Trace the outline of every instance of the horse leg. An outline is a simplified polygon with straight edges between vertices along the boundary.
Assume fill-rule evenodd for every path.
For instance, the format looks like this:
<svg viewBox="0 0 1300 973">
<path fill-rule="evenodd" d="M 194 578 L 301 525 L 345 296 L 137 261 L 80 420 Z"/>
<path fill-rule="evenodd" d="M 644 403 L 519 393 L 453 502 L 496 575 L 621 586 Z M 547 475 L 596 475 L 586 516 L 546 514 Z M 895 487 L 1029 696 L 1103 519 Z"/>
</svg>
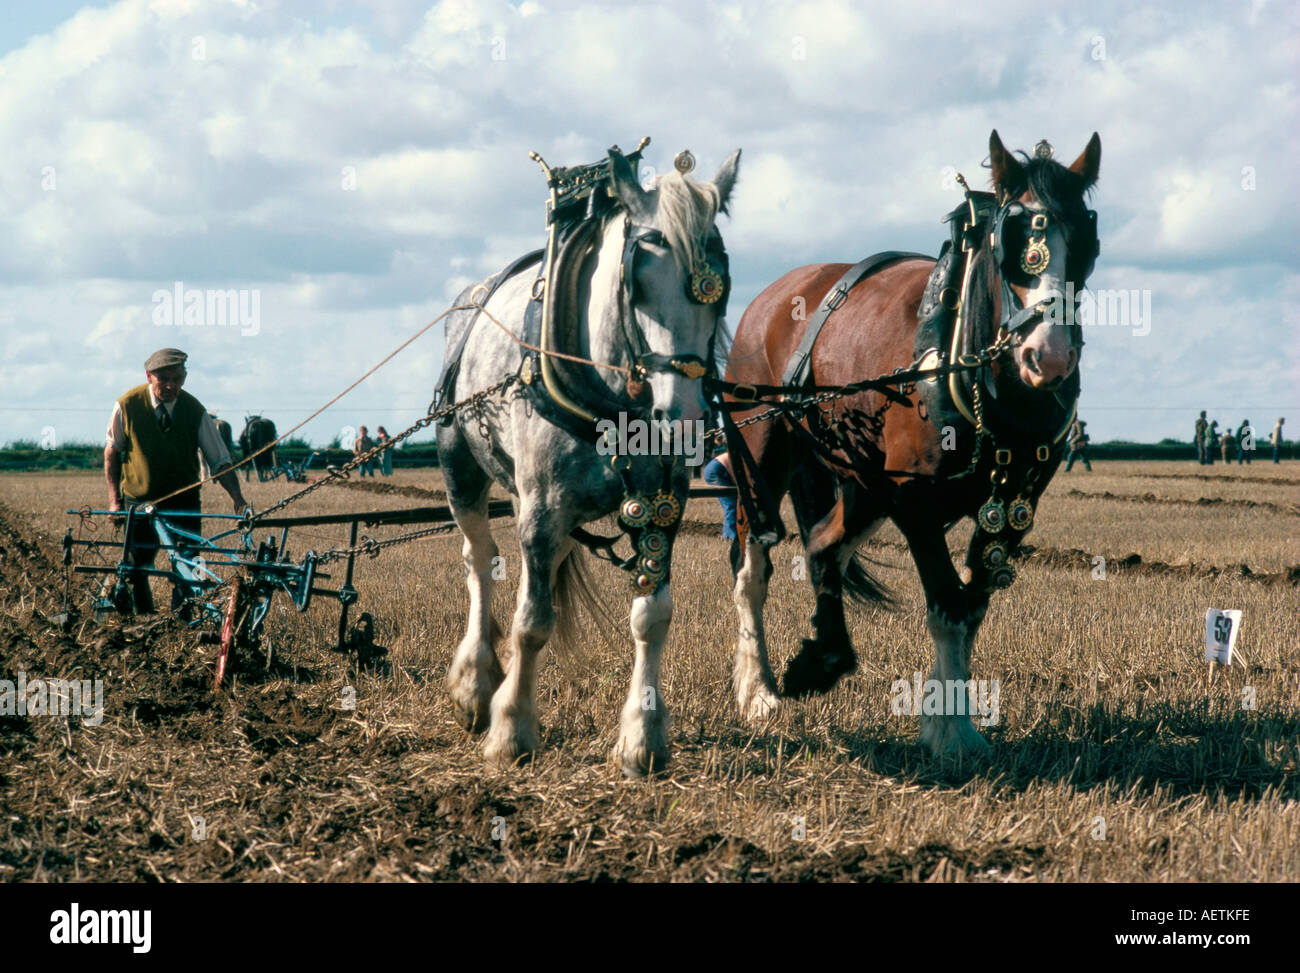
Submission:
<svg viewBox="0 0 1300 973">
<path fill-rule="evenodd" d="M 752 721 L 762 720 L 776 713 L 779 707 L 779 695 L 768 657 L 763 618 L 763 612 L 772 566 L 769 550 L 754 539 L 748 524 L 743 524 L 737 534 L 745 540 L 743 558 L 736 574 L 733 598 L 739 617 L 739 633 L 733 675 L 733 682 L 741 718 Z"/>
<path fill-rule="evenodd" d="M 572 549 L 572 542 L 551 530 L 545 512 L 524 500 L 519 511 L 519 529 L 522 559 L 522 575 L 511 635 L 512 652 L 505 678 L 492 697 L 490 727 L 483 747 L 488 762 L 497 766 L 509 766 L 531 757 L 538 745 L 539 731 L 535 708 L 537 667 L 540 653 L 555 630 L 555 611 L 553 601 L 553 586 L 559 565 Z"/>
<path fill-rule="evenodd" d="M 470 600 L 466 631 L 454 654 L 446 679 L 458 721 L 470 732 L 481 733 L 488 727 L 491 698 L 503 679 L 503 673 L 493 646 L 498 628 L 491 614 L 491 599 L 494 581 L 492 575 L 498 550 L 491 533 L 488 512 L 490 480 L 464 449 L 461 463 L 454 461 L 459 455 L 450 441 L 446 447 L 440 445 L 449 496 L 456 521 L 464 536 L 462 554 Z"/>
<path fill-rule="evenodd" d="M 970 675 L 970 660 L 974 640 L 987 608 L 989 596 L 982 585 L 963 586 L 953 565 L 942 529 L 936 525 L 896 519 L 908 542 L 926 594 L 928 629 L 936 649 L 936 662 L 929 679 L 938 680 L 944 691 L 945 709 L 950 687 L 960 681 L 955 699 L 967 700 Z M 990 747 L 973 726 L 968 712 L 929 714 L 922 712 L 920 716 L 920 739 L 936 757 L 945 759 L 982 758 L 987 756 Z"/>
<path fill-rule="evenodd" d="M 773 569 L 769 547 L 757 542 L 745 506 L 741 505 L 737 513 L 737 535 L 730 548 L 734 576 L 733 601 L 739 616 L 738 639 L 733 671 L 733 686 L 742 719 L 753 722 L 770 718 L 780 709 L 780 694 L 769 660 L 763 615 L 769 582 Z M 791 487 L 792 458 L 789 437 L 775 422 L 747 432 L 746 440 L 753 456 L 758 457 L 760 474 L 778 508 L 782 498 Z"/>
<path fill-rule="evenodd" d="M 624 777 L 638 777 L 664 769 L 668 762 L 667 734 L 669 715 L 660 691 L 660 661 L 673 611 L 673 601 L 669 584 L 653 594 L 635 598 L 631 612 L 631 626 L 636 648 L 636 655 L 629 693 L 621 714 L 621 728 L 614 754 L 620 758 Z"/>
<path fill-rule="evenodd" d="M 852 584 L 861 597 L 883 600 L 883 592 L 868 578 L 859 578 L 851 567 L 856 549 L 883 521 L 883 511 L 851 481 L 843 481 L 839 495 L 828 513 L 806 533 L 809 576 L 816 598 L 813 618 L 814 638 L 804 640 L 800 653 L 788 663 L 784 679 L 784 691 L 787 696 L 802 696 L 829 691 L 843 674 L 856 670 L 856 657 L 847 631 L 843 603 L 845 587 Z"/>
</svg>

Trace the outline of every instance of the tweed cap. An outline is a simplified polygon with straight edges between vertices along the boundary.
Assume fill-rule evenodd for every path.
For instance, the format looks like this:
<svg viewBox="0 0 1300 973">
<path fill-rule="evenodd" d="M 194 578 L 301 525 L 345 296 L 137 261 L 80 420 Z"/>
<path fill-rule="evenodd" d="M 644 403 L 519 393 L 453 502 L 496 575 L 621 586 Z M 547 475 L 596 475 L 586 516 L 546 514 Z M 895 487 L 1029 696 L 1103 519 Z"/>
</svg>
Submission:
<svg viewBox="0 0 1300 973">
<path fill-rule="evenodd" d="M 145 361 L 145 370 L 153 372 L 175 366 L 184 367 L 188 356 L 183 351 L 173 348 L 164 348 L 156 351 Z"/>
</svg>

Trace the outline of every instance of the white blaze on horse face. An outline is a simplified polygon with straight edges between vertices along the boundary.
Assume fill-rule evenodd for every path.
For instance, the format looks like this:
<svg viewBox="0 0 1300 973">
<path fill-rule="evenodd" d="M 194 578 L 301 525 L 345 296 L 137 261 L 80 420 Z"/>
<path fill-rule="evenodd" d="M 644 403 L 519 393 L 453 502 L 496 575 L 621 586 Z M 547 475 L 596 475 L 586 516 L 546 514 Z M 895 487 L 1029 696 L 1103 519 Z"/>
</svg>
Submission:
<svg viewBox="0 0 1300 973">
<path fill-rule="evenodd" d="M 634 309 L 639 326 L 652 352 L 668 355 L 695 355 L 706 362 L 716 320 L 714 308 L 692 302 L 685 294 L 689 282 L 671 251 L 651 244 L 642 244 L 642 258 L 636 263 L 638 302 Z M 651 372 L 648 381 L 651 390 L 653 417 L 657 419 L 694 421 L 702 418 L 706 410 L 700 379 L 691 379 L 675 370 Z"/>
<path fill-rule="evenodd" d="M 1053 315 L 1047 314 L 1029 333 L 1014 354 L 1021 380 L 1032 388 L 1053 387 L 1068 378 L 1078 364 L 1078 352 L 1073 346 L 1067 328 L 1055 326 Z M 1065 234 L 1050 218 L 1045 237 L 1050 256 L 1047 268 L 1034 279 L 1034 283 L 1022 297 L 1025 308 L 1042 303 L 1047 310 L 1054 299 L 1064 299 L 1067 251 Z M 1039 202 L 1025 203 L 1029 213 L 1046 213 L 1046 209 Z M 1011 254 L 1009 258 L 1019 261 L 1019 254 Z"/>
</svg>

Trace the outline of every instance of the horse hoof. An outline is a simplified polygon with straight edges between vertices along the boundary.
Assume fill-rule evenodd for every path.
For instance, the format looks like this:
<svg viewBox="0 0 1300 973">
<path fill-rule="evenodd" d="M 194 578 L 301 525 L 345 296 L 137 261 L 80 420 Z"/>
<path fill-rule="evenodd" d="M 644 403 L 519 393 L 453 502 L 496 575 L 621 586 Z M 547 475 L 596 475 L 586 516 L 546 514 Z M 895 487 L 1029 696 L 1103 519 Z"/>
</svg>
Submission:
<svg viewBox="0 0 1300 973">
<path fill-rule="evenodd" d="M 977 731 L 967 717 L 922 717 L 920 740 L 929 750 L 932 756 L 940 761 L 962 763 L 967 761 L 986 762 L 991 754 L 991 747 Z"/>
<path fill-rule="evenodd" d="M 511 733 L 489 734 L 484 746 L 485 759 L 490 766 L 499 769 L 506 769 L 530 762 L 537 748 L 537 733 L 522 727 Z"/>
<path fill-rule="evenodd" d="M 647 749 L 638 747 L 628 750 L 616 747 L 615 756 L 620 759 L 622 773 L 625 778 L 633 779 L 656 775 L 666 771 L 669 763 L 669 754 L 667 749 Z"/>
<path fill-rule="evenodd" d="M 490 709 L 487 703 L 467 707 L 459 701 L 454 701 L 455 718 L 462 728 L 473 735 L 477 735 L 486 731 L 490 724 Z"/>
<path fill-rule="evenodd" d="M 779 697 L 766 687 L 762 687 L 740 700 L 740 711 L 743 720 L 750 723 L 763 722 L 776 716 L 779 711 L 781 703 Z"/>
<path fill-rule="evenodd" d="M 452 667 L 448 672 L 445 685 L 451 697 L 456 720 L 466 731 L 476 735 L 486 731 L 490 725 L 492 697 L 505 677 L 494 654 L 487 665 L 462 664 L 454 661 Z"/>
<path fill-rule="evenodd" d="M 841 676 L 856 669 L 856 657 L 850 647 L 831 648 L 815 640 L 805 639 L 800 653 L 788 663 L 784 676 L 783 685 L 783 695 L 794 698 L 825 693 L 831 689 Z"/>
</svg>

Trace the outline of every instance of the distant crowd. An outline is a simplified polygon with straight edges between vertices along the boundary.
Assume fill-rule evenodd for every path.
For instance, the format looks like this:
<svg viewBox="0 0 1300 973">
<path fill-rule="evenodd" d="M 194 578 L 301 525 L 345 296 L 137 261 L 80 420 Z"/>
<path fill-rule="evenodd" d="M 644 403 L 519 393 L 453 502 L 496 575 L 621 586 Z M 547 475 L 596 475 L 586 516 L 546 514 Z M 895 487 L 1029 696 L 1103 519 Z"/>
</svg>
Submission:
<svg viewBox="0 0 1300 973">
<path fill-rule="evenodd" d="M 1253 455 L 1257 448 L 1257 434 L 1249 419 L 1243 420 L 1234 434 L 1230 424 L 1220 433 L 1218 420 L 1207 420 L 1207 412 L 1202 410 L 1195 424 L 1194 442 L 1197 460 L 1200 465 L 1213 465 L 1217 453 L 1224 463 L 1229 463 L 1235 458 L 1239 465 L 1251 463 Z M 1268 439 L 1272 452 L 1272 463 L 1279 463 L 1283 437 L 1284 417 L 1279 417 Z"/>
<path fill-rule="evenodd" d="M 354 455 L 361 455 L 389 441 L 391 437 L 383 426 L 379 426 L 374 437 L 370 436 L 367 426 L 361 425 L 354 443 Z M 375 477 L 377 469 L 385 477 L 392 475 L 393 461 L 393 448 L 388 448 L 383 451 L 378 458 L 373 458 L 360 464 L 360 475 Z"/>
</svg>

